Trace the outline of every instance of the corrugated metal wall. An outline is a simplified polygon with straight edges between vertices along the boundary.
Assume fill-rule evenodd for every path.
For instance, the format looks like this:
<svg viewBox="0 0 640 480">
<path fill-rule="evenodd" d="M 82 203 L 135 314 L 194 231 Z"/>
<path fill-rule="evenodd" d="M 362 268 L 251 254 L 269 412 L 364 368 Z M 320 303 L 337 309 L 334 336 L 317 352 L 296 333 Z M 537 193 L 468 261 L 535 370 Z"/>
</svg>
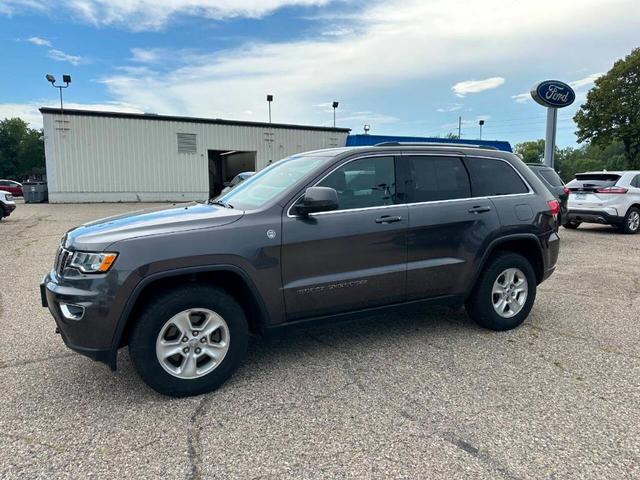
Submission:
<svg viewBox="0 0 640 480">
<path fill-rule="evenodd" d="M 257 169 L 263 168 L 270 160 L 276 161 L 287 156 L 304 151 L 345 145 L 347 133 L 342 131 L 295 129 L 213 124 L 138 118 L 125 118 L 79 115 L 65 112 L 64 116 L 58 113 L 44 113 L 45 149 L 50 202 L 159 201 L 202 200 L 208 196 L 208 150 L 241 150 L 257 152 Z M 193 154 L 178 153 L 177 133 L 192 133 L 197 135 L 197 152 Z"/>
</svg>

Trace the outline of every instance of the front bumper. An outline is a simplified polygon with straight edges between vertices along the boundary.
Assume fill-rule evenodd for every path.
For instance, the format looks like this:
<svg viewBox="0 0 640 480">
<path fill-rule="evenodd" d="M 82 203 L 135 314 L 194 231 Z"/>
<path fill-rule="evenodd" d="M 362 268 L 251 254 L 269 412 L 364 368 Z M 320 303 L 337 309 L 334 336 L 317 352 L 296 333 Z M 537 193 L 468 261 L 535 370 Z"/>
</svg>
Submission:
<svg viewBox="0 0 640 480">
<path fill-rule="evenodd" d="M 94 360 L 105 363 L 114 368 L 111 342 L 113 338 L 115 326 L 109 320 L 109 310 L 106 304 L 104 292 L 107 285 L 103 283 L 102 288 L 95 284 L 96 280 L 101 284 L 105 281 L 104 277 L 94 280 L 86 280 L 84 285 L 63 285 L 53 271 L 42 279 L 40 286 L 40 291 L 42 306 L 48 308 L 55 321 L 57 329 L 67 347 Z M 70 307 L 73 313 L 77 315 L 70 315 Z"/>
<path fill-rule="evenodd" d="M 596 223 L 600 224 L 617 225 L 624 222 L 624 217 L 612 213 L 606 210 L 582 210 L 570 209 L 567 215 L 567 221 L 570 222 Z"/>
<path fill-rule="evenodd" d="M 16 206 L 15 204 L 7 203 L 0 203 L 0 204 L 4 210 L 4 212 L 5 216 L 9 216 L 16 208 Z"/>
</svg>

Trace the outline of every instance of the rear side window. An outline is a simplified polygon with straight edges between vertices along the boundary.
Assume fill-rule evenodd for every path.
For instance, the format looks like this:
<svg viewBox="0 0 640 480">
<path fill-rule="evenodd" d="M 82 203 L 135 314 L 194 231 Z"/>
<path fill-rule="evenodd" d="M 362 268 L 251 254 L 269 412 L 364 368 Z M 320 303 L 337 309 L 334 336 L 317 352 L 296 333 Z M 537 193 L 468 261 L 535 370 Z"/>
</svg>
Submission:
<svg viewBox="0 0 640 480">
<path fill-rule="evenodd" d="M 528 188 L 515 170 L 505 161 L 490 159 L 470 158 L 465 161 L 471 178 L 472 195 L 475 197 L 492 196 L 528 193 Z"/>
<path fill-rule="evenodd" d="M 602 173 L 597 174 L 577 174 L 575 179 L 568 183 L 568 188 L 605 188 L 615 186 L 621 175 Z"/>
<path fill-rule="evenodd" d="M 422 202 L 466 198 L 470 197 L 471 191 L 469 177 L 462 161 L 458 158 L 420 156 L 410 157 L 412 166 L 412 177 L 414 184 L 414 202 Z"/>
<path fill-rule="evenodd" d="M 563 181 L 555 171 L 551 169 L 542 169 L 538 171 L 542 177 L 553 187 L 560 187 L 564 185 Z"/>
</svg>

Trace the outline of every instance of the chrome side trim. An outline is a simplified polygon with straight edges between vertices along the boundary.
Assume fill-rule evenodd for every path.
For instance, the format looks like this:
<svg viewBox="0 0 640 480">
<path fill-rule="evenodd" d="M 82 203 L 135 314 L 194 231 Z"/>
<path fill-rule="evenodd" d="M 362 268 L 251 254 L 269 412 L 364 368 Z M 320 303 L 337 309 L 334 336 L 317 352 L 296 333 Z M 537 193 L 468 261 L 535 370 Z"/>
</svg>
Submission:
<svg viewBox="0 0 640 480">
<path fill-rule="evenodd" d="M 317 181 L 311 186 L 316 186 L 335 171 L 350 162 L 366 158 L 378 157 L 401 156 L 455 157 L 456 158 L 475 158 L 501 161 L 505 163 L 517 173 L 529 191 L 525 193 L 476 197 L 430 201 L 424 202 L 402 203 L 352 209 L 343 209 L 309 214 L 309 217 L 334 214 L 339 214 L 347 212 L 355 212 L 382 209 L 405 206 L 409 207 L 421 205 L 430 205 L 475 200 L 489 200 L 493 198 L 502 198 L 526 196 L 535 195 L 534 191 L 522 174 L 507 161 L 501 158 L 475 155 L 467 157 L 466 155 L 437 153 L 421 154 L 414 152 L 403 152 L 399 153 L 393 153 L 364 155 L 348 159 L 338 165 Z M 304 195 L 304 193 L 294 200 L 287 210 L 287 218 L 299 218 L 299 215 L 291 215 L 291 209 Z"/>
</svg>

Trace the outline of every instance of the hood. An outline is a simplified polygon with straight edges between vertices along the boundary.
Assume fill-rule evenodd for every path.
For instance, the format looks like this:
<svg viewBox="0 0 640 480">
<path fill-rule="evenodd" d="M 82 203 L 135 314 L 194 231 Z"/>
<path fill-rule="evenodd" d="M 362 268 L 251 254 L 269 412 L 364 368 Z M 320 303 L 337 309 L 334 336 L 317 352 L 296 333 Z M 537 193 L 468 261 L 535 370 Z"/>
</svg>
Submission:
<svg viewBox="0 0 640 480">
<path fill-rule="evenodd" d="M 231 223 L 243 217 L 244 211 L 227 208 L 222 206 L 192 203 L 173 207 L 153 210 L 142 210 L 98 220 L 81 225 L 67 232 L 64 243 L 65 247 L 79 250 L 100 251 L 112 244 L 121 240 L 152 235 L 159 235 L 182 231 L 215 227 Z"/>
</svg>

